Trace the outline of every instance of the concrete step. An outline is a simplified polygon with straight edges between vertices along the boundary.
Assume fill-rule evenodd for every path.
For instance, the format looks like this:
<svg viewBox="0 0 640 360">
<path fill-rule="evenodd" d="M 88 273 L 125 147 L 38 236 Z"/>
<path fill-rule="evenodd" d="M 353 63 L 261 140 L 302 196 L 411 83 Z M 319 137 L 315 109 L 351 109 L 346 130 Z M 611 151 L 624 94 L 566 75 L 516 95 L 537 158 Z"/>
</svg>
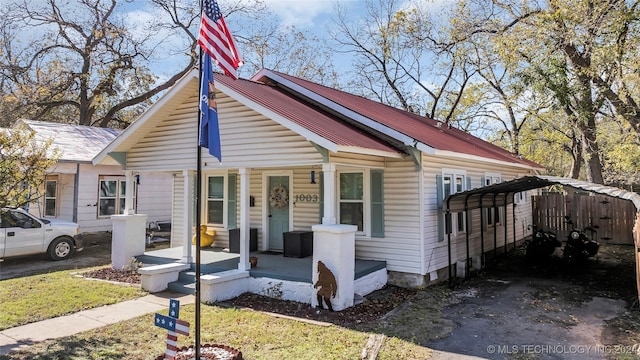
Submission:
<svg viewBox="0 0 640 360">
<path fill-rule="evenodd" d="M 178 292 L 176 293 L 191 294 L 191 295 L 195 294 L 195 282 L 187 283 L 185 283 L 178 281 L 167 284 L 170 291 Z"/>
<path fill-rule="evenodd" d="M 191 283 L 195 282 L 195 278 L 196 272 L 194 271 L 183 271 L 179 273 L 179 277 L 177 281 L 177 282 L 186 283 Z"/>
</svg>

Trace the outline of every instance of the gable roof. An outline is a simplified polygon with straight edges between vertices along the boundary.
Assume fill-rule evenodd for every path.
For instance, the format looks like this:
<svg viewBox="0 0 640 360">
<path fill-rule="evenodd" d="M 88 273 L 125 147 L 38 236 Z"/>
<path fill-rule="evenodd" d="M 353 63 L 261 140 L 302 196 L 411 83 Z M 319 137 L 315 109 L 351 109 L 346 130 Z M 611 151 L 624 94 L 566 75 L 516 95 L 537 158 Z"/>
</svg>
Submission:
<svg viewBox="0 0 640 360">
<path fill-rule="evenodd" d="M 395 157 L 403 156 L 402 151 L 381 140 L 371 136 L 365 131 L 342 121 L 335 116 L 312 104 L 298 100 L 280 89 L 271 85 L 246 79 L 234 80 L 227 76 L 215 72 L 215 81 L 216 89 L 229 96 L 240 103 L 304 137 L 310 141 L 334 152 L 350 152 Z M 166 107 L 174 106 L 182 99 L 186 99 L 197 94 L 199 77 L 198 69 L 194 69 L 182 78 L 120 135 L 94 158 L 93 163 L 115 163 L 107 158 L 110 153 L 128 151 L 135 143 L 136 139 L 142 137 L 163 119 L 158 114 Z M 219 109 L 219 116 L 224 116 L 223 110 Z"/>
<path fill-rule="evenodd" d="M 426 153 L 455 156 L 460 155 L 476 157 L 480 159 L 489 159 L 504 163 L 509 163 L 529 168 L 543 169 L 541 165 L 523 158 L 515 156 L 508 151 L 470 134 L 455 128 L 450 128 L 438 121 L 348 93 L 275 71 L 264 69 L 252 77 L 253 80 L 271 83 L 310 101 L 346 116 L 366 128 L 401 142 L 406 146 L 413 146 Z"/>
<path fill-rule="evenodd" d="M 36 133 L 36 139 L 46 141 L 51 138 L 53 139 L 52 148 L 58 148 L 61 153 L 60 162 L 83 162 L 90 163 L 92 159 L 119 135 L 122 130 L 89 126 L 63 124 L 30 120 L 18 120 L 23 124 Z"/>
<path fill-rule="evenodd" d="M 227 95 L 233 92 L 253 102 L 255 104 L 244 104 L 257 110 L 255 105 L 265 108 L 258 112 L 266 113 L 265 109 L 278 115 L 292 124 L 297 125 L 323 139 L 327 140 L 336 145 L 335 149 L 329 149 L 335 151 L 345 150 L 352 148 L 368 149 L 381 152 L 387 152 L 388 157 L 402 152 L 386 142 L 371 136 L 365 131 L 343 121 L 335 116 L 312 104 L 293 98 L 280 88 L 267 84 L 244 79 L 233 80 L 229 77 L 216 73 L 215 79 L 217 88 L 225 88 Z M 306 134 L 308 140 L 313 141 L 313 136 Z M 240 98 L 236 96 L 236 101 Z M 318 142 L 320 138 L 314 141 Z"/>
<path fill-rule="evenodd" d="M 345 152 L 395 157 L 401 157 L 405 153 L 415 156 L 416 149 L 425 153 L 491 162 L 529 169 L 543 169 L 541 165 L 516 156 L 501 148 L 460 130 L 443 126 L 441 122 L 395 108 L 364 98 L 264 68 L 250 79 L 234 79 L 215 73 L 216 88 L 236 101 L 265 116 L 302 136 L 307 140 L 332 152 Z M 94 163 L 116 163 L 108 158 L 110 153 L 122 153 L 130 150 L 136 142 L 161 122 L 166 109 L 198 94 L 199 69 L 194 69 L 182 78 L 119 136 L 93 159 Z M 220 116 L 224 116 L 223 109 L 219 109 Z"/>
</svg>

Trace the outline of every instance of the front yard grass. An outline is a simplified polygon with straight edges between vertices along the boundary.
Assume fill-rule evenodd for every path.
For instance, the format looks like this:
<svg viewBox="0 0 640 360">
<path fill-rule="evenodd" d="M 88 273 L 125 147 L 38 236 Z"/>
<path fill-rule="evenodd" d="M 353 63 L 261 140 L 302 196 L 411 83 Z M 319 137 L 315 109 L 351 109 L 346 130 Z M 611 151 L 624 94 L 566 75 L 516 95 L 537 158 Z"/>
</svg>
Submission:
<svg viewBox="0 0 640 360">
<path fill-rule="evenodd" d="M 74 275 L 74 271 L 59 271 L 46 274 L 4 280 L 0 281 L 0 330 L 93 308 L 143 296 L 147 293 L 137 287 L 124 286 L 98 281 L 90 281 Z"/>
<path fill-rule="evenodd" d="M 333 325 L 321 326 L 294 320 L 275 317 L 254 311 L 203 305 L 201 309 L 201 344 L 222 344 L 239 349 L 246 359 L 358 359 L 371 333 L 357 331 Z M 166 330 L 154 326 L 153 313 L 137 318 L 85 332 L 69 337 L 39 343 L 4 356 L 0 356 L 0 359 L 14 360 L 35 359 L 43 360 L 64 359 L 153 359 L 165 351 Z M 379 353 L 378 359 L 428 359 L 431 353 L 430 349 L 396 338 L 386 338 Z M 194 344 L 195 305 L 185 305 L 181 307 L 180 318 L 191 323 L 191 336 L 179 336 L 178 343 L 180 347 Z"/>
</svg>

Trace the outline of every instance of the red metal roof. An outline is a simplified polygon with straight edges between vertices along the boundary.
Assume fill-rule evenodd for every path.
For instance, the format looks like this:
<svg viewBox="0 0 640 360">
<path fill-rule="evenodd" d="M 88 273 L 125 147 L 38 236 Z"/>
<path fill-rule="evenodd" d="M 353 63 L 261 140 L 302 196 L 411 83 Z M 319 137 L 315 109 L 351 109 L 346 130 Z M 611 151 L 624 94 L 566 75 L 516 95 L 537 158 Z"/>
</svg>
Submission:
<svg viewBox="0 0 640 360">
<path fill-rule="evenodd" d="M 229 77 L 216 73 L 215 81 L 221 83 L 249 99 L 320 136 L 340 146 L 350 146 L 395 153 L 401 153 L 401 151 L 387 143 L 372 136 L 365 131 L 349 124 L 310 103 L 301 100 L 288 94 L 279 88 L 268 84 L 242 79 L 234 80 Z"/>
<path fill-rule="evenodd" d="M 285 74 L 269 70 L 271 72 L 316 94 L 372 120 L 395 130 L 435 149 L 449 151 L 477 156 L 490 159 L 520 164 L 537 168 L 542 168 L 542 166 L 526 159 L 515 156 L 508 151 L 470 134 L 455 128 L 450 128 L 441 122 L 422 116 L 408 112 L 358 96 L 311 82 Z"/>
</svg>

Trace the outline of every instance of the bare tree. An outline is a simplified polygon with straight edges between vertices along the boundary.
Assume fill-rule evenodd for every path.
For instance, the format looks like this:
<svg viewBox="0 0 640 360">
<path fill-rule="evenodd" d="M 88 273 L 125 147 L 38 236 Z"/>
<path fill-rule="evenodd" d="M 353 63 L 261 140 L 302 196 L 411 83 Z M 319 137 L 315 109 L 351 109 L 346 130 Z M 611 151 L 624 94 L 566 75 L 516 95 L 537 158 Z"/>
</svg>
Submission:
<svg viewBox="0 0 640 360">
<path fill-rule="evenodd" d="M 405 110 L 422 114 L 432 118 L 438 118 L 448 123 L 455 121 L 456 108 L 460 105 L 464 90 L 474 74 L 469 68 L 464 52 L 440 39 L 441 34 L 434 29 L 432 19 L 426 10 L 416 6 L 399 9 L 400 3 L 394 0 L 366 0 L 367 15 L 354 25 L 347 22 L 345 11 L 340 12 L 336 21 L 337 31 L 333 34 L 333 38 L 344 52 L 354 55 L 353 70 L 353 79 L 350 84 L 352 92 Z"/>
<path fill-rule="evenodd" d="M 4 19 L 0 28 L 1 43 L 0 66 L 3 93 L 1 106 L 9 118 L 25 117 L 42 120 L 124 128 L 146 107 L 154 96 L 167 89 L 197 64 L 196 35 L 200 17 L 198 0 L 187 3 L 165 0 L 150 1 L 162 15 L 153 21 L 133 28 L 126 22 L 121 10 L 129 2 L 113 0 L 74 0 L 70 2 L 51 0 L 36 3 L 25 1 L 9 11 L 4 9 Z M 148 67 L 161 56 L 172 56 L 182 64 L 179 70 L 161 81 Z M 237 1 L 228 8 L 228 14 L 260 10 L 247 2 Z M 24 28 L 30 30 L 25 36 Z"/>
</svg>

